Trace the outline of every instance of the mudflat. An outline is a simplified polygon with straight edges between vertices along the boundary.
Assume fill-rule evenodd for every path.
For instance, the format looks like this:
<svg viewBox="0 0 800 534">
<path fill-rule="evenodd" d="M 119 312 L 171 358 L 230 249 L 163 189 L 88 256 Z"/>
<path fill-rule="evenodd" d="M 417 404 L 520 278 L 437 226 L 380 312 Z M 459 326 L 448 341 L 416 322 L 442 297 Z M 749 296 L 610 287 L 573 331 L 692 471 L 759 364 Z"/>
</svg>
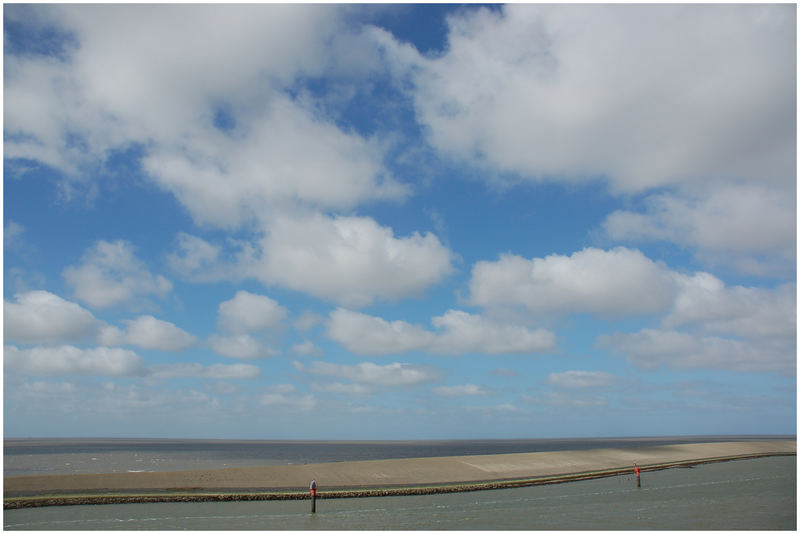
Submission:
<svg viewBox="0 0 800 534">
<path fill-rule="evenodd" d="M 382 460 L 202 470 L 4 477 L 4 497 L 56 493 L 95 493 L 198 490 L 219 491 L 233 489 L 254 491 L 305 490 L 312 479 L 316 480 L 320 490 L 433 485 L 531 478 L 629 468 L 635 463 L 642 467 L 686 461 L 708 460 L 796 453 L 796 440 L 754 441 L 686 444 L 624 448 L 611 448 L 588 450 Z"/>
</svg>

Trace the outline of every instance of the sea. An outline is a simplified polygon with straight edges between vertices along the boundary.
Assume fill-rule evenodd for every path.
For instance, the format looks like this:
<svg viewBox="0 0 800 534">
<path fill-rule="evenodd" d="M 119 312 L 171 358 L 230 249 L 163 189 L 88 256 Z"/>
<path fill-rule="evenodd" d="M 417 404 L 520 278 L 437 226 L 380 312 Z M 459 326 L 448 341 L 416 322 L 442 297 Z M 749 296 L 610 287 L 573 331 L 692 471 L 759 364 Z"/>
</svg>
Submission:
<svg viewBox="0 0 800 534">
<path fill-rule="evenodd" d="M 315 514 L 310 514 L 310 501 L 273 501 L 206 503 L 166 503 L 46 507 L 3 511 L 3 525 L 5 530 L 741 530 L 796 530 L 796 456 L 781 456 L 717 463 L 642 473 L 641 488 L 631 475 L 542 486 L 433 495 L 318 500 Z M 503 440 L 388 441 L 270 441 L 94 439 L 4 439 L 4 475 L 86 473 L 199 469 L 379 459 L 631 447 L 700 442 L 773 439 L 795 439 L 795 436 L 696 436 L 684 437 Z"/>
</svg>

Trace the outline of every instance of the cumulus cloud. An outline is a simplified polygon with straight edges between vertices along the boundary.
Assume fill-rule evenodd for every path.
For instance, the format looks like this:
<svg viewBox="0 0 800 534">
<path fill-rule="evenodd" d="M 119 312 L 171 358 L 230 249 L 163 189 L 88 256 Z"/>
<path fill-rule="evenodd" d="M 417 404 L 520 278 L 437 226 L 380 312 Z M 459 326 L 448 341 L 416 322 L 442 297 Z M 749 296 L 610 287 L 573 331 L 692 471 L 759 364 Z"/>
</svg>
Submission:
<svg viewBox="0 0 800 534">
<path fill-rule="evenodd" d="M 76 298 L 95 308 L 107 308 L 118 304 L 130 302 L 142 295 L 154 295 L 162 298 L 172 290 L 172 283 L 161 275 L 154 276 L 140 260 L 135 256 L 133 247 L 130 243 L 120 240 L 112 242 L 100 240 L 84 253 L 79 265 L 64 268 L 63 275 L 68 284 L 73 288 Z"/>
<path fill-rule="evenodd" d="M 784 190 L 762 184 L 718 185 L 699 191 L 654 194 L 646 198 L 644 212 L 620 210 L 609 215 L 604 223 L 604 230 L 612 239 L 637 241 L 662 240 L 690 247 L 706 262 L 730 264 L 741 272 L 760 275 L 781 273 L 794 268 L 796 237 L 796 196 L 793 189 Z"/>
<path fill-rule="evenodd" d="M 253 266 L 253 276 L 268 284 L 276 284 L 348 306 L 365 306 L 377 299 L 395 299 L 421 293 L 429 286 L 441 280 L 451 272 L 452 253 L 443 246 L 435 235 L 415 233 L 406 237 L 395 237 L 391 229 L 380 225 L 369 217 L 331 217 L 316 213 L 304 217 L 276 216 L 271 223 L 263 244 L 263 258 Z"/>
<path fill-rule="evenodd" d="M 340 394 L 351 396 L 355 396 L 371 394 L 375 391 L 375 388 L 363 384 L 355 383 L 345 383 L 335 382 L 326 384 L 312 383 L 310 387 L 312 391 L 318 392 Z"/>
<path fill-rule="evenodd" d="M 177 250 L 167 255 L 168 265 L 179 277 L 197 282 L 209 282 L 216 281 L 230 277 L 235 274 L 222 262 L 221 257 L 222 250 L 220 246 L 214 245 L 201 238 L 180 231 L 177 237 Z"/>
<path fill-rule="evenodd" d="M 611 317 L 666 311 L 671 305 L 675 290 L 674 278 L 670 270 L 644 256 L 640 251 L 619 247 L 608 251 L 588 247 L 569 256 L 553 254 L 543 258 L 528 259 L 509 254 L 503 255 L 496 261 L 478 261 L 473 268 L 470 283 L 470 303 L 482 306 L 520 306 L 535 314 L 585 312 Z"/>
<path fill-rule="evenodd" d="M 209 366 L 205 366 L 199 363 L 180 363 L 176 364 L 162 364 L 151 366 L 150 371 L 149 378 L 158 379 L 181 378 L 186 377 L 223 380 L 232 379 L 247 379 L 254 378 L 260 375 L 261 371 L 259 367 L 248 364 L 213 364 Z"/>
<path fill-rule="evenodd" d="M 300 212 L 290 215 L 275 213 L 259 227 L 263 233 L 250 242 L 238 241 L 229 243 L 224 247 L 187 234 L 179 238 L 179 250 L 170 256 L 170 265 L 186 279 L 200 281 L 255 279 L 268 286 L 276 285 L 303 292 L 316 297 L 350 306 L 365 306 L 377 299 L 391 300 L 420 293 L 452 272 L 452 252 L 431 233 L 421 234 L 416 232 L 404 237 L 396 237 L 391 228 L 379 225 L 372 217 L 330 216 L 315 212 Z M 298 329 L 309 328 L 315 324 L 315 314 L 299 317 Z"/>
<path fill-rule="evenodd" d="M 744 372 L 779 372 L 787 374 L 796 373 L 796 346 L 793 340 L 768 339 L 755 341 L 667 330 L 645 328 L 636 333 L 619 333 L 609 336 L 601 336 L 598 341 L 599 346 L 609 348 L 625 356 L 631 363 L 646 369 L 654 369 L 666 366 L 684 369 L 702 368 L 730 370 Z"/>
<path fill-rule="evenodd" d="M 222 280 L 239 281 L 248 278 L 253 278 L 252 267 L 257 261 L 261 253 L 257 240 L 250 240 L 229 238 L 217 243 L 213 243 L 194 235 L 179 232 L 177 236 L 176 247 L 173 252 L 167 254 L 167 262 L 170 268 L 179 278 L 195 283 L 217 282 Z"/>
<path fill-rule="evenodd" d="M 133 345 L 141 348 L 174 352 L 182 351 L 194 345 L 196 338 L 192 335 L 169 322 L 161 320 L 151 316 L 145 315 L 132 320 L 122 321 L 128 326 L 123 330 L 113 326 L 103 327 L 98 336 L 98 342 L 107 345 Z"/>
<path fill-rule="evenodd" d="M 391 70 L 410 90 L 418 119 L 434 149 L 483 169 L 490 182 L 510 175 L 513 179 L 572 183 L 606 180 L 614 193 L 659 192 L 648 197 L 644 211 L 621 210 L 609 216 L 603 227 L 607 235 L 618 241 L 666 240 L 688 248 L 703 262 L 755 275 L 783 275 L 795 269 L 796 153 L 795 12 L 787 6 L 732 5 L 511 5 L 498 10 L 482 9 L 465 10 L 449 15 L 447 44 L 442 53 L 427 57 L 382 29 L 370 31 Z"/>
<path fill-rule="evenodd" d="M 439 396 L 448 397 L 471 396 L 482 396 L 487 395 L 491 392 L 483 387 L 472 384 L 463 384 L 465 385 L 440 386 L 433 389 L 434 393 Z"/>
<path fill-rule="evenodd" d="M 20 242 L 20 238 L 25 231 L 25 228 L 21 225 L 9 219 L 4 226 L 3 233 L 4 247 L 13 246 Z"/>
<path fill-rule="evenodd" d="M 352 365 L 337 364 L 319 361 L 314 361 L 309 366 L 296 361 L 292 363 L 298 371 L 310 374 L 345 379 L 357 383 L 377 387 L 410 387 L 438 380 L 441 372 L 434 367 L 404 363 L 395 363 L 384 365 L 379 365 L 369 362 L 364 362 Z"/>
<path fill-rule="evenodd" d="M 789 6 L 746 5 L 537 5 L 513 4 L 498 10 L 465 10 L 448 17 L 448 42 L 443 54 L 424 57 L 380 29 L 372 34 L 397 73 L 410 81 L 417 116 L 433 146 L 447 154 L 493 169 L 518 173 L 528 178 L 576 181 L 606 176 L 615 189 L 631 191 L 690 181 L 701 177 L 724 176 L 737 180 L 761 177 L 786 183 L 795 176 L 794 10 Z"/>
<path fill-rule="evenodd" d="M 4 336 L 6 341 L 27 344 L 57 344 L 77 341 L 94 337 L 103 323 L 94 317 L 92 313 L 73 302 L 68 301 L 50 292 L 38 290 L 15 294 L 13 303 L 4 299 Z"/>
<path fill-rule="evenodd" d="M 558 373 L 550 373 L 547 378 L 547 382 L 552 385 L 565 388 L 575 388 L 579 389 L 605 387 L 616 384 L 620 381 L 615 375 L 600 371 L 585 371 L 574 370 Z"/>
<path fill-rule="evenodd" d="M 4 301 L 4 325 L 5 337 L 7 341 L 25 344 L 60 344 L 81 341 L 90 341 L 105 345 L 133 345 L 141 348 L 175 352 L 187 349 L 195 343 L 196 338 L 173 324 L 148 315 L 140 316 L 135 319 L 121 321 L 127 326 L 123 329 L 109 325 L 93 316 L 89 311 L 76 304 L 46 291 L 37 290 L 15 295 L 15 302 Z"/>
<path fill-rule="evenodd" d="M 249 360 L 277 355 L 279 352 L 269 347 L 261 334 L 279 327 L 287 316 L 287 310 L 277 302 L 269 297 L 239 290 L 232 299 L 222 302 L 218 307 L 218 322 L 220 326 L 227 334 L 223 335 L 215 334 L 208 338 L 210 347 L 217 353 L 227 357 Z"/>
<path fill-rule="evenodd" d="M 47 28 L 70 36 L 74 45 L 62 47 L 62 61 L 47 61 L 47 57 L 10 55 L 15 64 L 8 81 L 11 114 L 6 118 L 10 132 L 24 131 L 42 146 L 55 150 L 63 147 L 54 140 L 62 130 L 70 128 L 79 132 L 99 131 L 107 134 L 89 138 L 88 148 L 93 153 L 101 153 L 110 144 L 134 137 L 172 139 L 197 120 L 197 111 L 209 107 L 215 97 L 241 89 L 266 70 L 277 81 L 290 82 L 298 73 L 319 71 L 324 57 L 322 43 L 341 24 L 335 9 L 317 10 L 302 6 L 266 6 L 224 10 L 228 24 L 218 24 L 222 6 L 203 6 L 198 9 L 176 6 L 109 6 L 53 6 L 31 9 L 19 8 L 10 10 L 9 16 L 31 21 L 29 31 Z M 209 36 L 209 41 L 192 43 L 196 31 Z M 259 49 L 265 53 L 255 55 L 238 53 L 243 49 Z M 142 39 L 141 27 L 148 27 L 147 39 Z M 80 104 L 83 96 L 90 94 L 94 97 Z M 38 75 L 38 85 L 28 81 Z M 26 97 L 26 89 L 37 91 Z M 219 75 L 208 76 L 210 69 Z"/>
<path fill-rule="evenodd" d="M 605 407 L 608 403 L 607 399 L 594 397 L 589 398 L 581 397 L 577 397 L 560 392 L 548 391 L 538 396 L 522 395 L 523 401 L 529 404 L 540 405 L 574 408 L 582 409 L 583 408 Z"/>
<path fill-rule="evenodd" d="M 450 310 L 441 316 L 434 317 L 431 322 L 437 331 L 430 331 L 420 326 L 403 321 L 387 321 L 381 318 L 345 309 L 339 308 L 331 312 L 327 333 L 330 338 L 344 345 L 350 350 L 359 354 L 390 354 L 421 350 L 442 354 L 461 354 L 475 352 L 496 354 L 552 351 L 556 345 L 555 334 L 542 329 L 533 330 L 522 326 L 501 323 L 458 310 Z"/>
<path fill-rule="evenodd" d="M 331 54 L 347 42 L 358 50 L 361 35 L 350 31 L 337 6 L 264 5 L 214 6 L 109 5 L 105 6 L 45 6 L 11 9 L 9 16 L 26 21 L 30 33 L 47 27 L 56 35 L 70 36 L 58 59 L 35 54 L 7 54 L 5 92 L 8 112 L 4 118 L 7 135 L 5 147 L 7 158 L 30 158 L 65 171 L 69 182 L 86 181 L 80 168 L 101 163 L 113 150 L 133 146 L 142 148 L 142 167 L 155 184 L 175 195 L 197 222 L 230 229 L 259 218 L 267 206 L 288 202 L 325 209 L 348 209 L 365 200 L 404 198 L 409 191 L 383 168 L 383 143 L 337 127 L 314 102 L 309 92 L 302 99 L 287 96 L 299 78 L 323 75 L 331 69 L 340 72 L 347 61 L 334 61 Z M 195 42 L 198 34 L 208 37 L 203 43 Z M 259 50 L 258 55 L 241 51 Z"/>
<path fill-rule="evenodd" d="M 726 287 L 721 280 L 709 273 L 700 272 L 690 276 L 682 275 L 678 276 L 679 291 L 672 309 L 663 322 L 663 326 L 668 328 L 689 327 L 708 334 L 731 335 L 747 338 L 778 338 L 791 339 L 796 337 L 796 284 L 785 284 L 772 289 L 740 286 Z"/>
<path fill-rule="evenodd" d="M 295 203 L 320 209 L 347 209 L 367 200 L 384 199 L 401 199 L 408 195 L 407 188 L 391 179 L 383 168 L 381 148 L 378 144 L 340 130 L 334 125 L 315 118 L 314 112 L 277 93 L 269 101 L 256 120 L 250 120 L 241 135 L 232 137 L 224 132 L 200 130 L 200 134 L 189 133 L 181 139 L 182 147 L 161 147 L 150 152 L 143 160 L 144 167 L 160 185 L 171 191 L 185 205 L 198 221 L 222 227 L 235 227 L 252 220 L 259 220 L 266 207 Z"/>
<path fill-rule="evenodd" d="M 296 354 L 309 356 L 314 355 L 319 355 L 321 351 L 314 343 L 309 340 L 304 341 L 304 342 L 296 344 L 292 346 L 292 352 L 296 353 Z"/>
<path fill-rule="evenodd" d="M 83 349 L 68 345 L 64 345 L 56 347 L 35 347 L 28 349 L 20 349 L 12 345 L 5 345 L 4 350 L 4 367 L 9 370 L 38 375 L 88 375 L 111 376 L 143 376 L 147 373 L 143 365 L 142 359 L 133 351 L 117 348 L 100 347 Z"/>
<path fill-rule="evenodd" d="M 293 324 L 296 330 L 303 332 L 307 332 L 313 328 L 318 324 L 322 323 L 324 319 L 322 316 L 312 311 L 306 310 L 296 318 Z"/>
<path fill-rule="evenodd" d="M 274 356 L 280 353 L 279 352 L 267 346 L 261 341 L 248 334 L 240 334 L 231 336 L 213 335 L 209 337 L 209 344 L 213 351 L 221 355 L 231 358 L 250 360 Z"/>
<path fill-rule="evenodd" d="M 744 372 L 794 372 L 796 353 L 796 284 L 784 284 L 773 289 L 738 286 L 728 287 L 718 278 L 709 273 L 699 272 L 692 275 L 674 273 L 675 293 L 673 303 L 658 328 L 646 328 L 636 333 L 619 333 L 599 337 L 598 344 L 625 356 L 635 365 L 650 369 L 661 367 L 726 369 Z"/>
<path fill-rule="evenodd" d="M 287 310 L 272 299 L 263 295 L 258 295 L 240 289 L 233 298 L 219 304 L 218 311 L 218 321 L 223 329 L 236 333 L 241 333 L 267 330 L 277 326 L 287 317 Z"/>
<path fill-rule="evenodd" d="M 304 395 L 296 394 L 296 388 L 290 384 L 279 384 L 269 387 L 267 393 L 263 394 L 258 398 L 261 405 L 275 407 L 280 407 L 303 411 L 308 411 L 314 408 L 317 403 L 316 399 L 312 394 Z"/>
<path fill-rule="evenodd" d="M 490 371 L 491 374 L 502 377 L 507 378 L 511 378 L 519 376 L 519 372 L 513 369 L 505 368 L 497 368 Z"/>
<path fill-rule="evenodd" d="M 431 346 L 435 339 L 435 334 L 424 329 L 404 321 L 387 321 L 381 318 L 341 308 L 331 311 L 327 332 L 328 337 L 344 345 L 350 350 L 359 354 L 388 354 L 418 350 Z"/>
<path fill-rule="evenodd" d="M 556 337 L 552 332 L 542 329 L 532 330 L 526 327 L 497 322 L 483 317 L 458 310 L 449 310 L 442 316 L 434 317 L 431 322 L 440 332 L 433 348 L 434 352 L 446 354 L 457 354 L 473 352 L 483 352 L 491 354 L 523 353 L 528 352 L 546 352 L 554 350 L 556 346 Z"/>
</svg>

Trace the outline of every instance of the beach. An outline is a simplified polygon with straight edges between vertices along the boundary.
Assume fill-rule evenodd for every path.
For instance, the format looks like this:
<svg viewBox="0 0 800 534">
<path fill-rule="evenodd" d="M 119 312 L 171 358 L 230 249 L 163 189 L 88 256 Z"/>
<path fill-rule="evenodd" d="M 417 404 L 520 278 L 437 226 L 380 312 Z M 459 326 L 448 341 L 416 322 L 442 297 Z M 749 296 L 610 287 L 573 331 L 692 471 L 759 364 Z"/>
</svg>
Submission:
<svg viewBox="0 0 800 534">
<path fill-rule="evenodd" d="M 634 462 L 644 471 L 697 463 L 766 456 L 796 454 L 796 440 L 756 441 L 705 443 L 567 451 L 342 462 L 186 471 L 59 475 L 17 476 L 4 478 L 5 507 L 16 504 L 30 507 L 33 497 L 61 495 L 61 499 L 48 504 L 69 504 L 66 497 L 82 499 L 123 494 L 134 500 L 124 502 L 143 502 L 138 497 L 171 499 L 199 500 L 214 492 L 223 498 L 244 498 L 248 495 L 264 498 L 268 495 L 278 498 L 305 498 L 310 480 L 317 480 L 321 498 L 339 496 L 378 495 L 380 487 L 389 490 L 388 494 L 412 494 L 416 491 L 451 491 L 556 482 L 631 472 Z"/>
</svg>

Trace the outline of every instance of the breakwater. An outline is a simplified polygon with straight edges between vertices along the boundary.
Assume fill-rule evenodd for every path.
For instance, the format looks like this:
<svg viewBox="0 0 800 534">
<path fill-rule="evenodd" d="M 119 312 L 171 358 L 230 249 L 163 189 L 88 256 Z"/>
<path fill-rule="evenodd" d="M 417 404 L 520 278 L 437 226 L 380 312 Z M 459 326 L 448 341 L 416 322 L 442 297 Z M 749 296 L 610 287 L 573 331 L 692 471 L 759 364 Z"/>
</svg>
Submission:
<svg viewBox="0 0 800 534">
<path fill-rule="evenodd" d="M 210 502 L 300 500 L 311 499 L 308 491 L 221 491 L 209 492 L 191 488 L 177 488 L 173 491 L 155 493 L 95 494 L 47 495 L 10 497 L 4 498 L 4 509 L 13 509 L 54 506 L 147 503 Z M 317 499 L 328 499 L 425 495 L 503 489 L 562 483 L 625 475 L 629 475 L 634 471 L 629 467 L 546 476 L 462 483 L 399 487 L 368 487 L 333 489 L 317 492 Z M 773 452 L 727 456 L 659 463 L 638 466 L 642 472 L 679 468 L 690 468 L 696 465 L 775 456 L 797 456 L 792 452 Z"/>
</svg>

